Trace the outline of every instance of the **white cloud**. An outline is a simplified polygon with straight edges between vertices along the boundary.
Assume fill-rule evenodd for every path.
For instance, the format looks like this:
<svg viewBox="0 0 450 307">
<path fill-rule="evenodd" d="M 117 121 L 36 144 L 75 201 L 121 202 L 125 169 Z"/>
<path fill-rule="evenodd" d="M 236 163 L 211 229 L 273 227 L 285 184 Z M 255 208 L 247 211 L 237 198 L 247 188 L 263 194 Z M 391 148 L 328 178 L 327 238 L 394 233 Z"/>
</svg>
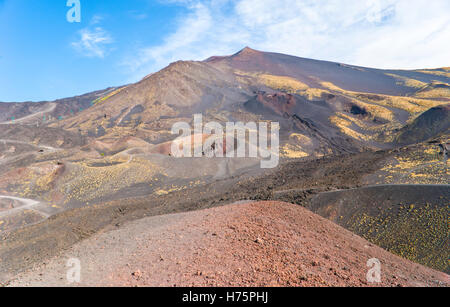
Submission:
<svg viewBox="0 0 450 307">
<path fill-rule="evenodd" d="M 176 1 L 190 9 L 190 13 L 179 21 L 177 30 L 167 38 L 163 44 L 140 49 L 137 57 L 127 59 L 126 63 L 135 74 L 142 76 L 165 66 L 174 60 L 200 60 L 212 55 L 222 55 L 232 53 L 247 45 L 255 49 L 285 53 L 299 56 L 381 68 L 418 68 L 450 66 L 450 32 L 450 0 L 304 0 L 231 0 L 187 1 L 165 0 L 171 2 Z"/>
<path fill-rule="evenodd" d="M 135 10 L 131 10 L 127 12 L 129 16 L 133 19 L 138 20 L 144 20 L 148 18 L 148 15 L 145 13 Z"/>
<path fill-rule="evenodd" d="M 209 30 L 214 23 L 211 16 L 210 11 L 205 5 L 199 4 L 189 5 L 192 12 L 181 20 L 179 22 L 178 30 L 166 38 L 163 45 L 139 49 L 137 56 L 127 59 L 124 64 L 128 66 L 134 71 L 138 71 L 142 73 L 147 74 L 144 70 L 150 66 L 161 68 L 171 62 L 184 58 L 190 58 L 192 49 L 204 44 L 204 36 Z"/>
<path fill-rule="evenodd" d="M 86 28 L 82 29 L 78 33 L 80 37 L 78 41 L 74 42 L 71 44 L 75 49 L 78 52 L 82 55 L 88 57 L 93 57 L 104 58 L 108 50 L 107 46 L 113 42 L 113 40 L 110 35 L 103 28 L 99 27 L 95 27 L 94 29 Z"/>
<path fill-rule="evenodd" d="M 101 23 L 103 21 L 104 17 L 100 15 L 94 15 L 91 20 L 90 23 L 91 25 L 95 25 Z"/>
</svg>

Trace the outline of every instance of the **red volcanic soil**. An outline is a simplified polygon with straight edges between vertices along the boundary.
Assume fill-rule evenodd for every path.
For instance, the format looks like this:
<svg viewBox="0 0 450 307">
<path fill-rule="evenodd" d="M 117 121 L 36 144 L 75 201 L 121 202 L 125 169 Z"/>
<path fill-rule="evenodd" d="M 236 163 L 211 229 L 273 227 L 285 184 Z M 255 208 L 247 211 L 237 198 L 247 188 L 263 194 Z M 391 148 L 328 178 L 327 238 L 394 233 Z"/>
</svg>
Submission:
<svg viewBox="0 0 450 307">
<path fill-rule="evenodd" d="M 277 114 L 281 116 L 285 114 L 291 114 L 296 104 L 295 98 L 292 95 L 283 93 L 271 94 L 265 94 L 259 93 L 256 100 L 260 105 L 273 111 Z"/>
<path fill-rule="evenodd" d="M 65 285 L 66 261 L 72 257 L 80 258 L 82 269 L 82 285 L 100 286 L 372 286 L 366 281 L 367 261 L 372 258 L 378 258 L 381 262 L 382 283 L 377 286 L 448 286 L 449 276 L 398 257 L 370 243 L 335 224 L 318 216 L 303 208 L 292 204 L 276 202 L 260 202 L 256 203 L 237 204 L 195 212 L 152 217 L 126 224 L 120 229 L 97 235 L 73 247 L 65 256 L 54 259 L 44 266 L 22 275 L 10 285 Z"/>
<path fill-rule="evenodd" d="M 199 143 L 201 147 L 201 151 L 203 151 L 203 146 L 204 148 L 205 142 L 213 135 L 207 134 L 193 134 L 190 141 L 188 143 L 189 137 L 179 138 L 179 149 L 181 154 L 185 145 L 189 147 L 189 143 L 191 148 L 192 154 L 194 153 L 193 151 L 196 145 L 196 141 L 195 139 L 197 135 L 200 138 Z M 172 150 L 173 140 L 168 142 L 162 143 L 154 146 L 150 151 L 152 153 L 166 155 L 172 155 Z M 227 152 L 233 149 L 227 147 L 227 139 L 228 139 L 228 145 L 233 144 L 233 138 L 228 138 L 224 136 L 222 141 L 221 146 L 223 150 L 222 154 L 225 156 Z M 215 151 L 219 148 L 211 147 L 210 151 Z M 205 152 L 201 153 L 205 154 Z"/>
</svg>

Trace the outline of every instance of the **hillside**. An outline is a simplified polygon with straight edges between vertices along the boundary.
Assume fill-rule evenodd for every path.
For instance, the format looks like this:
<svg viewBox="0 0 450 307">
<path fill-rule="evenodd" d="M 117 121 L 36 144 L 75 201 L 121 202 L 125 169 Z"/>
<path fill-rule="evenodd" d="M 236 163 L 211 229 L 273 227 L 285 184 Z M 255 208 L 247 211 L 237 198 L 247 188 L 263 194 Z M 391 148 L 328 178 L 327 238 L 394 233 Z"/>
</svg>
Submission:
<svg viewBox="0 0 450 307">
<path fill-rule="evenodd" d="M 83 264 L 81 286 L 286 286 L 290 287 L 299 286 L 396 286 L 448 286 L 448 275 L 424 267 L 390 254 L 332 223 L 298 206 L 277 202 L 254 203 L 249 202 L 195 212 L 146 218 L 126 225 L 120 229 L 101 234 L 76 245 L 63 255 L 11 282 L 10 286 L 66 286 L 66 281 L 60 277 L 65 275 L 67 258 L 76 256 Z M 381 261 L 382 283 L 369 285 L 366 278 L 368 259 L 376 258 Z"/>
<path fill-rule="evenodd" d="M 148 76 L 138 83 L 54 102 L 36 104 L 35 110 L 31 113 L 29 104 L 5 104 L 9 107 L 4 113 L 9 120 L 13 115 L 16 122 L 33 123 L 47 113 L 45 124 L 75 132 L 84 136 L 105 140 L 135 136 L 150 144 L 159 144 L 174 139 L 169 130 L 175 121 L 191 121 L 193 114 L 202 113 L 207 121 L 249 121 L 266 120 L 279 121 L 282 126 L 282 155 L 288 157 L 320 156 L 331 153 L 354 152 L 367 148 L 379 149 L 391 146 L 397 139 L 398 131 L 425 111 L 450 101 L 448 93 L 449 76 L 446 70 L 395 71 L 366 68 L 263 52 L 246 48 L 234 55 L 222 57 L 213 57 L 203 62 L 176 62 L 164 69 Z"/>
<path fill-rule="evenodd" d="M 215 57 L 202 61 L 178 61 L 136 83 L 52 102 L 0 104 L 0 168 L 0 281 L 4 281 L 103 231 L 119 228 L 126 223 L 148 217 L 212 208 L 243 200 L 280 200 L 310 208 L 391 252 L 442 271 L 448 271 L 441 245 L 447 234 L 442 228 L 449 209 L 444 203 L 450 198 L 448 161 L 439 152 L 439 144 L 448 144 L 449 68 L 430 70 L 383 70 L 301 58 L 245 48 L 234 55 Z M 175 136 L 171 132 L 172 126 L 179 121 L 192 124 L 194 114 L 203 114 L 203 122 L 280 122 L 280 162 L 277 168 L 267 170 L 260 167 L 261 158 L 175 158 L 170 149 Z M 356 201 L 366 185 L 432 185 L 419 196 L 412 186 L 410 195 L 399 189 L 361 195 L 362 203 Z M 349 209 L 341 214 L 342 220 L 321 211 L 322 206 L 335 212 L 341 198 Z M 389 212 L 395 212 L 401 219 L 396 222 Z M 431 232 L 426 223 L 432 224 L 439 232 Z M 431 191 L 439 185 L 439 199 Z M 426 215 L 427 204 L 432 205 L 431 216 Z M 398 241 L 392 239 L 392 232 L 399 232 Z M 421 229 L 424 235 L 418 236 L 413 228 Z M 384 205 L 379 204 L 384 197 L 391 197 Z M 208 133 L 200 135 L 204 142 Z M 399 203 L 404 204 L 401 211 L 397 208 Z M 322 195 L 334 195 L 331 200 Z M 424 224 L 417 222 L 425 216 Z M 226 141 L 228 146 L 237 140 Z M 381 206 L 382 211 L 371 211 Z"/>
<path fill-rule="evenodd" d="M 450 269 L 448 262 L 450 255 L 448 248 L 449 232 L 448 225 L 450 197 L 448 186 L 404 185 L 380 185 L 351 190 L 322 193 L 313 198 L 308 208 L 322 216 L 327 218 L 389 251 L 418 263 L 449 273 Z"/>
<path fill-rule="evenodd" d="M 78 96 L 53 101 L 31 102 L 0 102 L 0 124 L 24 124 L 37 125 L 48 124 L 69 116 L 73 116 L 78 113 L 92 106 L 92 102 L 100 97 L 102 97 L 115 90 L 115 88 L 109 88 L 107 89 L 93 92 Z"/>
<path fill-rule="evenodd" d="M 442 133 L 450 133 L 450 104 L 446 104 L 432 108 L 422 114 L 418 117 L 410 124 L 401 129 L 397 138 L 397 142 L 403 144 L 409 144 L 416 143 L 419 141 L 425 141 L 429 139 Z"/>
<path fill-rule="evenodd" d="M 203 62 L 176 62 L 134 84 L 124 86 L 57 101 L 34 104 L 2 104 L 6 120 L 14 117 L 16 123 L 33 123 L 47 114 L 46 120 L 39 123 L 65 129 L 92 138 L 102 139 L 119 138 L 133 136 L 151 144 L 159 144 L 174 138 L 169 131 L 174 122 L 191 120 L 193 114 L 202 113 L 207 121 L 239 121 L 276 120 L 282 123 L 283 155 L 288 157 L 319 156 L 330 153 L 353 152 L 366 148 L 385 148 L 397 140 L 396 135 L 399 129 L 412 122 L 426 110 L 450 102 L 448 90 L 450 80 L 447 69 L 406 71 L 382 70 L 300 58 L 281 54 L 267 53 L 246 48 L 231 56 L 213 57 Z M 309 139 L 308 146 L 295 141 L 299 137 Z M 431 129 L 428 137 L 434 136 Z"/>
</svg>

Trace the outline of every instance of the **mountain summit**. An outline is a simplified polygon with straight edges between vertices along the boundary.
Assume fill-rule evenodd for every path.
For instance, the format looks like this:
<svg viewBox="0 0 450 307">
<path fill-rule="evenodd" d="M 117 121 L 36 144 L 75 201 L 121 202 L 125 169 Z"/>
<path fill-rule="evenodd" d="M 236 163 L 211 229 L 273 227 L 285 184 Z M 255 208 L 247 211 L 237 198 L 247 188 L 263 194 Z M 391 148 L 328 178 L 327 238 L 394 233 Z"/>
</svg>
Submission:
<svg viewBox="0 0 450 307">
<path fill-rule="evenodd" d="M 118 228 L 124 223 L 140 218 L 209 208 L 244 200 L 281 200 L 304 206 L 398 255 L 448 273 L 448 249 L 443 248 L 448 236 L 447 222 L 449 197 L 447 159 L 450 119 L 450 70 L 446 68 L 431 70 L 382 70 L 253 50 L 248 47 L 233 55 L 212 57 L 204 61 L 177 61 L 135 83 L 61 100 L 35 103 L 0 103 L 0 235 L 6 233 L 0 246 L 0 284 L 5 271 L 8 276 L 32 266 L 34 261 L 43 260 L 98 232 Z M 203 123 L 280 123 L 279 165 L 269 173 L 260 168 L 262 158 L 207 158 L 204 152 L 197 158 L 177 158 L 170 149 L 178 135 L 171 133 L 174 125 L 181 122 L 192 126 L 196 114 L 202 114 Z M 350 268 L 344 247 L 340 242 L 338 248 L 328 249 L 324 264 L 333 262 L 334 257 Z M 250 248 L 257 248 L 271 238 L 244 238 Z M 201 147 L 211 133 L 196 133 Z M 339 274 L 349 274 L 344 271 L 327 271 L 333 279 Z M 358 250 L 367 251 L 362 239 L 357 239 Z M 249 226 L 245 223 L 232 229 L 226 226 L 231 233 Z M 321 274 L 320 261 L 314 259 L 314 270 Z M 214 240 L 228 235 L 215 231 Z M 255 224 L 255 233 L 268 228 Z M 266 253 L 269 264 L 273 263 L 273 253 Z M 158 217 L 156 225 L 172 219 Z M 181 227 L 185 228 L 186 220 L 177 218 Z M 241 221 L 240 215 L 230 216 L 230 220 Z M 280 205 L 290 211 L 299 206 Z M 429 276 L 428 271 L 423 278 L 430 284 Z M 250 148 L 264 146 L 261 141 Z M 296 211 L 296 215 L 303 216 L 305 211 Z M 290 217 L 283 212 L 279 219 Z M 236 143 L 234 136 L 227 145 Z M 334 227 L 341 235 L 344 229 Z M 203 234 L 213 233 L 206 229 Z"/>
<path fill-rule="evenodd" d="M 4 123 L 11 123 L 11 117 L 17 123 L 34 123 L 45 116 L 45 124 L 55 128 L 60 128 L 92 138 L 123 137 L 137 137 L 151 145 L 171 140 L 170 125 L 178 118 L 191 118 L 194 113 L 202 113 L 207 120 L 238 121 L 248 118 L 280 121 L 284 140 L 289 143 L 293 134 L 299 134 L 310 140 L 301 146 L 288 146 L 293 155 L 320 155 L 333 152 L 351 152 L 366 148 L 384 148 L 394 142 L 398 130 L 429 109 L 450 102 L 449 69 L 445 68 L 433 70 L 383 70 L 309 59 L 275 53 L 263 52 L 246 47 L 234 55 L 226 56 L 215 56 L 201 62 L 187 61 L 176 62 L 136 83 L 57 102 L 45 102 L 34 105 L 1 104 Z M 448 128 L 448 124 L 442 124 L 434 133 L 439 133 Z M 448 122 L 448 115 L 444 115 L 444 122 Z"/>
</svg>

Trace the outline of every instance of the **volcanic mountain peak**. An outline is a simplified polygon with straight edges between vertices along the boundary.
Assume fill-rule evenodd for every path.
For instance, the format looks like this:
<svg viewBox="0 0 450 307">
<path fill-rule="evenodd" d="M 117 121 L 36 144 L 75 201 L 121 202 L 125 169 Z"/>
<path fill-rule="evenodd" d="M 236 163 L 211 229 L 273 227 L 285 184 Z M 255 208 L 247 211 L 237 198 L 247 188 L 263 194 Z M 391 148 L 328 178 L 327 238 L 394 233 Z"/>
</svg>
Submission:
<svg viewBox="0 0 450 307">
<path fill-rule="evenodd" d="M 213 120 L 229 121 L 266 119 L 281 122 L 285 139 L 289 139 L 291 134 L 300 134 L 316 140 L 309 150 L 298 144 L 298 152 L 312 154 L 329 150 L 321 147 L 339 147 L 335 137 L 362 143 L 355 147 L 382 148 L 394 139 L 392 133 L 413 120 L 422 113 L 433 107 L 449 102 L 449 78 L 442 74 L 431 71 L 394 71 L 365 68 L 274 53 L 263 52 L 247 47 L 232 55 L 212 58 L 202 62 L 190 61 L 177 61 L 158 72 L 149 75 L 137 83 L 89 95 L 85 99 L 77 98 L 69 99 L 66 108 L 57 103 L 58 116 L 48 120 L 47 115 L 49 106 L 44 106 L 25 119 L 34 123 L 45 116 L 45 124 L 93 137 L 138 136 L 148 142 L 155 144 L 169 140 L 172 121 L 176 119 L 190 119 L 193 114 L 201 113 Z M 7 104 L 10 123 L 24 123 L 24 119 L 31 112 L 16 112 Z M 355 150 L 354 144 L 344 150 Z M 74 103 L 81 100 L 80 107 Z"/>
<path fill-rule="evenodd" d="M 0 244 L 0 284 L 3 271 L 22 270 L 33 263 L 24 264 L 21 259 L 35 258 L 36 252 L 46 258 L 49 249 L 68 247 L 87 233 L 93 232 L 142 216 L 210 207 L 245 199 L 277 199 L 307 205 L 310 195 L 326 191 L 357 187 L 364 184 L 431 184 L 448 182 L 446 155 L 435 145 L 425 143 L 399 150 L 380 150 L 374 153 L 367 149 L 389 149 L 441 136 L 443 145 L 448 135 L 449 107 L 444 105 L 450 103 L 450 77 L 441 70 L 401 71 L 371 69 L 280 54 L 261 52 L 247 47 L 234 55 L 211 58 L 205 62 L 178 61 L 136 83 L 59 101 L 36 104 L 0 104 L 0 235 L 35 223 L 37 228 L 20 229 L 20 237 L 10 236 Z M 171 129 L 179 122 L 192 124 L 193 114 L 203 114 L 203 122 L 227 123 L 276 122 L 280 124 L 280 168 L 272 173 L 263 174 L 258 159 L 221 159 L 177 159 L 170 153 L 175 136 Z M 403 246 L 398 254 L 418 250 L 416 237 L 403 236 L 392 244 L 392 233 L 399 238 L 396 226 L 414 230 L 417 215 L 413 209 L 420 205 L 409 201 L 407 209 L 411 217 L 403 224 L 393 224 L 380 240 L 382 247 Z M 449 193 L 446 185 L 442 192 L 436 193 L 436 209 L 431 217 L 436 221 L 445 221 Z M 440 242 L 445 242 L 447 225 L 439 222 L 439 237 L 433 247 L 433 255 L 439 254 Z M 369 222 L 376 221 L 384 229 L 386 219 L 380 219 L 382 211 L 376 211 Z M 384 200 L 367 200 L 367 210 L 377 209 Z M 435 268 L 447 270 L 447 254 L 443 254 Z M 428 238 L 436 238 L 435 228 L 426 227 Z M 424 260 L 409 252 L 408 257 L 413 260 Z M 397 208 L 401 200 L 396 198 L 391 204 Z M 370 224 L 361 234 L 372 233 Z M 319 204 L 327 208 L 329 197 Z M 48 240 L 49 227 L 53 227 L 51 234 L 54 239 Z M 341 204 L 331 198 L 331 204 Z M 74 228 L 80 236 L 73 236 Z M 420 208 L 426 208 L 427 199 Z M 398 195 L 405 195 L 402 189 Z M 205 133 L 202 140 L 210 135 Z"/>
<path fill-rule="evenodd" d="M 249 56 L 249 57 L 257 55 L 262 55 L 265 53 L 264 52 L 253 49 L 247 46 L 241 50 L 236 53 L 231 55 L 221 56 L 212 56 L 203 61 L 207 63 L 212 63 L 219 62 L 223 60 L 227 60 L 238 57 L 243 56 Z"/>
<path fill-rule="evenodd" d="M 153 144 L 165 143 L 174 137 L 170 133 L 172 122 L 178 119 L 189 120 L 193 114 L 200 113 L 214 121 L 274 120 L 282 124 L 283 153 L 289 152 L 294 156 L 312 156 L 326 152 L 354 151 L 359 148 L 383 148 L 395 139 L 394 133 L 421 114 L 433 107 L 450 102 L 448 92 L 449 78 L 431 71 L 386 71 L 315 60 L 280 54 L 264 52 L 246 47 L 233 55 L 218 57 L 212 57 L 205 61 L 177 61 L 158 72 L 149 75 L 137 83 L 69 99 L 65 105 L 55 102 L 55 111 L 51 118 L 47 115 L 52 104 L 43 106 L 35 111 L 19 112 L 8 105 L 0 105 L 0 113 L 9 114 L 0 119 L 8 123 L 14 115 L 14 123 L 33 123 L 45 117 L 45 124 L 94 138 L 135 136 Z M 310 139 L 309 145 L 293 143 L 291 136 L 299 134 Z"/>
<path fill-rule="evenodd" d="M 234 56 L 241 55 L 249 55 L 262 54 L 263 52 L 253 49 L 247 46 L 244 48 L 234 55 Z"/>
</svg>

